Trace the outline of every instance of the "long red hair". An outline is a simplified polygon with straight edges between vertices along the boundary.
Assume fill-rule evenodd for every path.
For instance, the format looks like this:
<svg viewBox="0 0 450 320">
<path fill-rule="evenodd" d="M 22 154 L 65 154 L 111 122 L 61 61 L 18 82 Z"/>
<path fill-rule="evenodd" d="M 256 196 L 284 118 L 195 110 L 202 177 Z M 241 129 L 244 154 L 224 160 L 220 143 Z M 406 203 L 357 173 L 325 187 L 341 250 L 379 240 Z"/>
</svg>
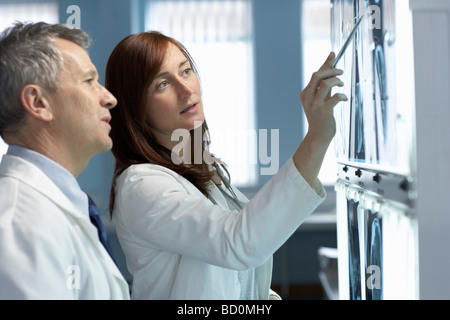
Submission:
<svg viewBox="0 0 450 320">
<path fill-rule="evenodd" d="M 178 173 L 190 181 L 204 194 L 208 197 L 208 188 L 212 175 L 206 163 L 196 164 L 174 164 L 171 158 L 171 151 L 159 144 L 156 140 L 145 118 L 147 102 L 146 97 L 146 90 L 160 70 L 168 47 L 170 42 L 178 47 L 190 62 L 194 72 L 198 75 L 194 61 L 184 46 L 174 39 L 157 32 L 143 32 L 125 37 L 114 49 L 109 58 L 106 69 L 105 86 L 116 98 L 118 103 L 111 111 L 112 118 L 110 135 L 113 141 L 112 152 L 115 158 L 115 165 L 113 179 L 110 194 L 110 211 L 111 217 L 114 209 L 115 195 L 115 182 L 117 177 L 130 166 L 134 164 L 149 163 L 161 165 Z M 208 151 L 209 139 L 206 121 L 202 124 L 202 136 L 208 138 L 203 140 L 202 151 Z"/>
</svg>

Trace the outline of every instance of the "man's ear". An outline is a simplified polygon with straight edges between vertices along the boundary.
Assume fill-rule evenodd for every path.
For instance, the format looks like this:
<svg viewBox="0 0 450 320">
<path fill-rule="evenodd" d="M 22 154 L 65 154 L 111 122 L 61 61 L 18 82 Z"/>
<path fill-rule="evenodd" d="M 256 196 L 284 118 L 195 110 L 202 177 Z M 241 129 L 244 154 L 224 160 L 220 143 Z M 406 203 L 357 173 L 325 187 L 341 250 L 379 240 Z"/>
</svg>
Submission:
<svg viewBox="0 0 450 320">
<path fill-rule="evenodd" d="M 51 121 L 53 118 L 53 113 L 48 100 L 46 92 L 42 87 L 32 84 L 24 86 L 21 92 L 21 102 L 26 111 L 32 116 L 38 119 L 45 121 Z"/>
</svg>

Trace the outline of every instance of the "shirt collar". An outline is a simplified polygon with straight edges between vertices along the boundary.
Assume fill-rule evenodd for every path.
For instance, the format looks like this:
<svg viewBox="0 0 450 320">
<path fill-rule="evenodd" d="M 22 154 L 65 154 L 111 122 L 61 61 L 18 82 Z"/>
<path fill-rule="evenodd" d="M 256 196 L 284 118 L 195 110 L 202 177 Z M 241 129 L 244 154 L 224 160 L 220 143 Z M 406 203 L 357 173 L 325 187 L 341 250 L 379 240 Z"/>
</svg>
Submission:
<svg viewBox="0 0 450 320">
<path fill-rule="evenodd" d="M 54 161 L 47 157 L 35 151 L 11 144 L 8 149 L 7 154 L 19 157 L 35 165 L 48 176 L 80 212 L 89 216 L 88 205 L 88 198 L 85 192 L 82 191 L 75 177 L 70 172 Z"/>
</svg>

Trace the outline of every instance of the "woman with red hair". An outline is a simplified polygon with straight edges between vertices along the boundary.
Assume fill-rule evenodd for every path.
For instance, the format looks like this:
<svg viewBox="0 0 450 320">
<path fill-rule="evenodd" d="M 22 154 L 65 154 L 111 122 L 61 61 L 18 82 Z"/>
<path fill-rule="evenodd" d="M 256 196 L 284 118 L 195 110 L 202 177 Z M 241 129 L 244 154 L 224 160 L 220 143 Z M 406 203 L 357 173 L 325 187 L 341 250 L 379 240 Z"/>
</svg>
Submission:
<svg viewBox="0 0 450 320">
<path fill-rule="evenodd" d="M 115 219 L 117 233 L 127 260 L 127 266 L 133 277 L 132 297 L 136 299 L 259 299 L 280 298 L 270 288 L 273 253 L 290 237 L 304 220 L 324 200 L 325 192 L 317 176 L 326 151 L 335 133 L 333 106 L 347 98 L 341 94 L 331 95 L 331 87 L 344 85 L 337 77 L 343 72 L 332 67 L 334 53 L 330 54 L 323 66 L 313 76 L 310 83 L 300 95 L 309 125 L 307 134 L 292 157 L 250 201 L 232 185 L 221 161 L 209 152 L 208 128 L 204 116 L 200 83 L 194 62 L 184 46 L 174 39 L 157 32 L 144 32 L 124 38 L 113 51 L 108 61 L 106 72 L 106 87 L 119 101 L 112 111 L 111 134 L 116 162 L 111 193 L 110 210 Z M 194 139 L 198 133 L 203 139 Z"/>
</svg>

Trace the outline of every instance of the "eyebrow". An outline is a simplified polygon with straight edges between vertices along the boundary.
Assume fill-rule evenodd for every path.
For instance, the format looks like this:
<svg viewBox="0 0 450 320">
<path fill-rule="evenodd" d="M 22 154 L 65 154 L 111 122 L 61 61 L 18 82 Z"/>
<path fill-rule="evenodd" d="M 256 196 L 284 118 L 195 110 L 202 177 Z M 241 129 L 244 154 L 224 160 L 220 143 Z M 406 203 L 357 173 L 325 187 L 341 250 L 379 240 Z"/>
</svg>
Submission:
<svg viewBox="0 0 450 320">
<path fill-rule="evenodd" d="M 94 77 L 94 78 L 98 76 L 98 72 L 96 70 L 92 69 L 88 71 L 83 73 L 83 77 L 82 75 L 83 78 Z"/>
<path fill-rule="evenodd" d="M 169 72 L 162 72 L 160 73 L 154 77 L 154 80 L 165 76 L 169 74 Z M 184 65 L 188 63 L 190 63 L 189 59 L 187 59 L 185 60 L 179 64 L 179 69 Z"/>
</svg>

